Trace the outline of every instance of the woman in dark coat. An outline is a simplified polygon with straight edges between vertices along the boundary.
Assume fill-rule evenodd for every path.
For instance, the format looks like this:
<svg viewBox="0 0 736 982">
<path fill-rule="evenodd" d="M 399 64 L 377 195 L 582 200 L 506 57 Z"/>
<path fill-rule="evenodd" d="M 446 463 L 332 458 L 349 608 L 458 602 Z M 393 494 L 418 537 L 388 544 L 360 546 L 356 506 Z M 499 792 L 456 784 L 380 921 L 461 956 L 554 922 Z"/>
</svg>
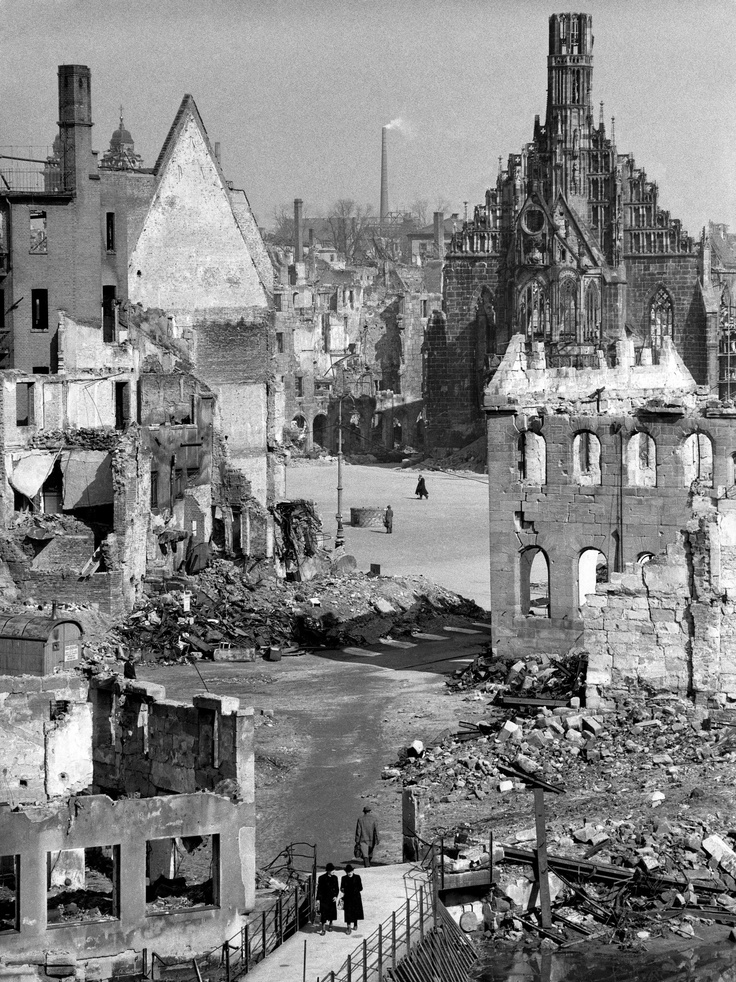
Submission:
<svg viewBox="0 0 736 982">
<path fill-rule="evenodd" d="M 319 904 L 319 909 L 321 925 L 321 935 L 325 934 L 325 922 L 331 931 L 333 921 L 337 919 L 337 910 L 336 899 L 339 893 L 338 880 L 333 871 L 335 867 L 332 863 L 326 863 L 325 872 L 318 878 L 317 883 L 316 899 Z"/>
<path fill-rule="evenodd" d="M 428 492 L 426 487 L 426 483 L 424 477 L 420 475 L 418 481 L 415 491 L 415 495 L 420 499 L 424 498 L 428 499 Z"/>
<path fill-rule="evenodd" d="M 364 918 L 361 894 L 363 888 L 360 876 L 354 873 L 354 867 L 348 863 L 345 868 L 345 874 L 342 878 L 340 888 L 344 906 L 344 919 L 347 926 L 347 934 L 351 934 L 351 924 L 357 930 L 359 920 Z"/>
</svg>

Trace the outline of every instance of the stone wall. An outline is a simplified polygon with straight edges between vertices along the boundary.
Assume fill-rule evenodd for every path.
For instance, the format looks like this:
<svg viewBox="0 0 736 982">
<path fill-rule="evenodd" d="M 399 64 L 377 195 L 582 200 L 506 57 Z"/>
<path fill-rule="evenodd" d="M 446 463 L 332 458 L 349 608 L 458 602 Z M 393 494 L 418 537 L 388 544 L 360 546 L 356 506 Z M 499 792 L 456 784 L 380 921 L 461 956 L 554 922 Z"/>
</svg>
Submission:
<svg viewBox="0 0 736 982">
<path fill-rule="evenodd" d="M 138 793 L 144 796 L 189 793 L 199 790 L 213 790 L 228 781 L 228 792 L 243 800 L 253 801 L 253 708 L 241 710 L 237 698 L 203 694 L 194 696 L 192 705 L 165 699 L 164 687 L 146 682 L 120 684 L 119 680 L 92 680 L 90 687 L 95 733 L 93 755 L 95 788 L 109 794 Z"/>
</svg>

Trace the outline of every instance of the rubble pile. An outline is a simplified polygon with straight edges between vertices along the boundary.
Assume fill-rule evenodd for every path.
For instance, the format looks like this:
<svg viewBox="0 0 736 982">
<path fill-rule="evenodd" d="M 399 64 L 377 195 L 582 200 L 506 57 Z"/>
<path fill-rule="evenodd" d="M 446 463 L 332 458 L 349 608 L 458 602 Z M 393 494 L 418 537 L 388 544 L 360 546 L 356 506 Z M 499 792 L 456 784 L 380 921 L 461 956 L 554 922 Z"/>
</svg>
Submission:
<svg viewBox="0 0 736 982">
<path fill-rule="evenodd" d="M 592 713 L 573 706 L 500 707 L 493 704 L 499 697 L 494 683 L 485 682 L 491 686 L 491 701 L 485 718 L 448 737 L 418 757 L 407 754 L 395 767 L 386 769 L 383 776 L 426 788 L 431 800 L 444 802 L 523 790 L 530 781 L 561 785 L 569 783 L 578 791 L 587 789 L 635 793 L 651 806 L 666 799 L 661 787 L 678 783 L 682 766 L 714 759 L 736 760 L 736 742 L 729 731 L 722 738 L 715 729 L 706 728 L 691 704 L 674 696 L 624 695 L 613 712 Z"/>
<path fill-rule="evenodd" d="M 453 691 L 464 689 L 474 689 L 496 695 L 508 694 L 528 698 L 568 700 L 581 694 L 584 689 L 588 655 L 584 653 L 563 657 L 555 657 L 541 654 L 522 660 L 511 657 L 505 659 L 496 655 L 488 644 L 484 652 L 477 656 L 471 664 L 463 669 L 459 669 L 448 679 L 447 684 Z"/>
<path fill-rule="evenodd" d="M 220 660 L 252 660 L 259 651 L 276 647 L 295 650 L 294 646 L 311 647 L 374 643 L 379 638 L 425 626 L 438 616 L 480 619 L 488 615 L 473 603 L 421 577 L 375 577 L 353 571 L 332 572 L 304 583 L 280 581 L 271 576 L 254 583 L 255 576 L 224 560 L 216 560 L 198 576 L 180 576 L 161 593 L 147 598 L 118 628 L 90 651 L 93 660 L 104 660 L 121 647 L 138 653 L 141 659 L 177 660 L 190 657 Z"/>
</svg>

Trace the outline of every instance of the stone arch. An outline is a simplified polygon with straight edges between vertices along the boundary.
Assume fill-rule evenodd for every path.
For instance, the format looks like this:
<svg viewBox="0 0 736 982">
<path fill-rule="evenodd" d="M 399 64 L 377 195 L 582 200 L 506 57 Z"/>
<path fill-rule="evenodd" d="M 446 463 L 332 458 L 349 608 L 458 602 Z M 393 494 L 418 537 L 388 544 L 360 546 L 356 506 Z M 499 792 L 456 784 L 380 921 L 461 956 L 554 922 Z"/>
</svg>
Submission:
<svg viewBox="0 0 736 982">
<path fill-rule="evenodd" d="M 625 456 L 628 486 L 649 487 L 655 487 L 657 483 L 657 456 L 656 443 L 649 433 L 642 431 L 637 431 L 632 433 L 626 445 Z"/>
<path fill-rule="evenodd" d="M 587 547 L 580 552 L 578 563 L 578 602 L 580 607 L 585 605 L 587 596 L 596 592 L 596 585 L 601 582 L 607 582 L 609 578 L 608 562 L 604 553 L 598 547 Z"/>
<path fill-rule="evenodd" d="M 647 340 L 652 352 L 653 362 L 657 364 L 659 354 L 663 346 L 664 338 L 674 338 L 674 306 L 671 293 L 661 284 L 655 291 L 650 300 L 648 308 Z"/>
<path fill-rule="evenodd" d="M 548 556 L 544 550 L 536 546 L 524 548 L 520 555 L 520 607 L 522 615 L 550 618 L 550 569 Z"/>
<path fill-rule="evenodd" d="M 695 480 L 707 486 L 713 486 L 713 444 L 711 438 L 706 433 L 696 432 L 686 437 L 680 448 L 680 454 L 683 465 L 684 478 L 683 483 L 685 487 L 690 487 Z"/>
<path fill-rule="evenodd" d="M 639 567 L 642 567 L 655 558 L 654 553 L 646 551 L 644 551 L 637 556 L 636 562 Z"/>
<path fill-rule="evenodd" d="M 325 447 L 327 439 L 327 415 L 324 413 L 318 413 L 313 420 L 312 426 L 313 442 L 320 446 Z"/>
<path fill-rule="evenodd" d="M 517 467 L 519 480 L 523 483 L 539 486 L 546 484 L 546 441 L 542 435 L 529 430 L 520 434 L 517 443 Z"/>
<path fill-rule="evenodd" d="M 291 432 L 293 441 L 300 444 L 307 442 L 309 430 L 306 418 L 302 413 L 296 413 L 293 417 L 291 423 Z"/>
<path fill-rule="evenodd" d="M 578 484 L 588 486 L 596 486 L 601 484 L 601 444 L 597 436 L 591 431 L 583 430 L 574 434 L 572 446 L 572 467 L 573 481 Z"/>
</svg>

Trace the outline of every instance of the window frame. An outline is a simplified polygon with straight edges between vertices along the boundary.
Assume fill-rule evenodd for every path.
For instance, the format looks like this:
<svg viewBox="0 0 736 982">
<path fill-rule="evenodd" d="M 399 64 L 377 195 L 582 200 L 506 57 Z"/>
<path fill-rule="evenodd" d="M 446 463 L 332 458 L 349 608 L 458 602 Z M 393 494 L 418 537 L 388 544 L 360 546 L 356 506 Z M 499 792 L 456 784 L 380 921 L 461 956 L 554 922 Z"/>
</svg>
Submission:
<svg viewBox="0 0 736 982">
<path fill-rule="evenodd" d="M 44 288 L 32 288 L 31 293 L 31 331 L 35 333 L 48 333 L 49 329 L 48 314 L 48 290 Z"/>
</svg>

